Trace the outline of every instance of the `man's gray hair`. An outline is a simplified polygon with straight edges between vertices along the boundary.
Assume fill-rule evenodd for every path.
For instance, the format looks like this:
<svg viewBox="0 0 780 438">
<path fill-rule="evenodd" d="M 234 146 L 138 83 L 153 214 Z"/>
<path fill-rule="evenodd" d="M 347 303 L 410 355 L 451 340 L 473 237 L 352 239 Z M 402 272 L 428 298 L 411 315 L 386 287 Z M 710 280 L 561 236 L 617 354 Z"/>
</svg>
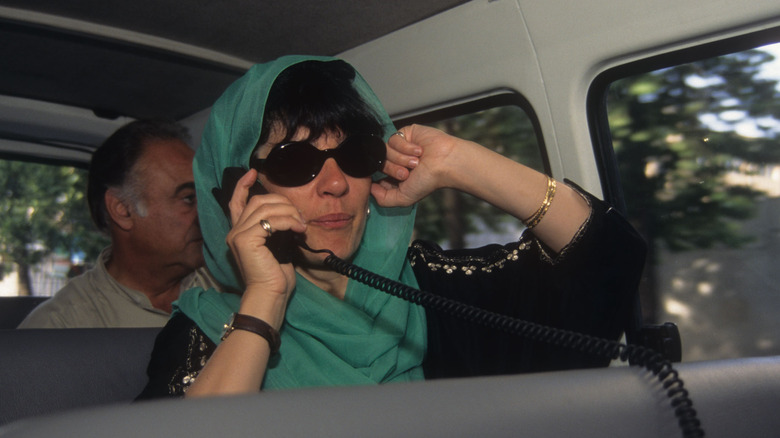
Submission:
<svg viewBox="0 0 780 438">
<path fill-rule="evenodd" d="M 91 215 L 96 227 L 107 234 L 109 230 L 109 219 L 105 204 L 105 194 L 108 189 L 117 190 L 119 198 L 133 206 L 136 212 L 142 216 L 146 215 L 146 207 L 143 203 L 144 182 L 140 179 L 136 164 L 151 140 L 169 140 L 174 139 L 189 144 L 190 137 L 186 128 L 176 122 L 165 120 L 138 120 L 127 124 L 117 130 L 94 152 L 90 165 L 87 195 Z"/>
</svg>

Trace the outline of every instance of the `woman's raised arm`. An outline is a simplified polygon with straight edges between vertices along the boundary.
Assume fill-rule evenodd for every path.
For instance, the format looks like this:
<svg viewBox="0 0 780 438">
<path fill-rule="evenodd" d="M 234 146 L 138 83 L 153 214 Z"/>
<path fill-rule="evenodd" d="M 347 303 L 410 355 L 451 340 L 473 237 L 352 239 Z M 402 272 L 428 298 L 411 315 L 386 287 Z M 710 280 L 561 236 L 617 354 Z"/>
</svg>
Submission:
<svg viewBox="0 0 780 438">
<path fill-rule="evenodd" d="M 558 252 L 570 242 L 590 214 L 590 207 L 582 196 L 566 185 L 552 180 L 546 175 L 494 152 L 476 143 L 455 137 L 433 128 L 419 125 L 412 125 L 403 128 L 389 139 L 388 157 L 384 172 L 399 182 L 395 185 L 385 181 L 375 184 L 372 188 L 372 193 L 381 206 L 401 206 L 413 204 L 439 188 L 453 188 L 473 195 L 512 215 L 533 229 L 534 234 L 551 249 Z"/>
</svg>

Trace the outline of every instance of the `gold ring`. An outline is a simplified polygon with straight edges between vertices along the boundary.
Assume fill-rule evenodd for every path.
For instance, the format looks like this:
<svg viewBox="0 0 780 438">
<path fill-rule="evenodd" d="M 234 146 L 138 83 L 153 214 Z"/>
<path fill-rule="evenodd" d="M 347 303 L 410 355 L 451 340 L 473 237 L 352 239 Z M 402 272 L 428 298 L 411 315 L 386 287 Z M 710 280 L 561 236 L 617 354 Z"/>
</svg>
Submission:
<svg viewBox="0 0 780 438">
<path fill-rule="evenodd" d="M 397 131 L 393 134 L 391 135 L 397 135 L 406 140 L 405 134 L 401 131 Z"/>
<path fill-rule="evenodd" d="M 268 233 L 268 236 L 271 236 L 273 234 L 273 230 L 269 222 L 265 219 L 261 219 L 259 222 L 260 226 Z"/>
</svg>

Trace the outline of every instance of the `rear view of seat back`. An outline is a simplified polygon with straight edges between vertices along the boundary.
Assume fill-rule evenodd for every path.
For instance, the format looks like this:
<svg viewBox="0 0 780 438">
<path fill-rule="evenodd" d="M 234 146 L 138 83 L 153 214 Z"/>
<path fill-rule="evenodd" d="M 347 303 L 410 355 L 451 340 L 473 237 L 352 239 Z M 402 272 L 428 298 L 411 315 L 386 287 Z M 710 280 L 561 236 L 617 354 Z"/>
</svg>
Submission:
<svg viewBox="0 0 780 438">
<path fill-rule="evenodd" d="M 50 297 L 32 296 L 12 296 L 10 297 L 0 297 L 0 329 L 15 329 L 21 321 L 38 305 Z"/>
<path fill-rule="evenodd" d="M 0 425 L 22 418 L 95 405 L 131 402 L 146 384 L 146 368 L 159 328 L 138 328 L 134 329 L 48 329 L 26 330 L 0 330 Z"/>
</svg>

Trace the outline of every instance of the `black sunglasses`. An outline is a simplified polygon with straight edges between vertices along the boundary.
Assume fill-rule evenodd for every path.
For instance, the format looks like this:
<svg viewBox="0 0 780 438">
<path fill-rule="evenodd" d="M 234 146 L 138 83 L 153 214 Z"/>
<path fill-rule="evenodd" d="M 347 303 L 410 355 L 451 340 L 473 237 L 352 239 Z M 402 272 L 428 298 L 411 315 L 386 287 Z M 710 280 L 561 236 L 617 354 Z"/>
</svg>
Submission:
<svg viewBox="0 0 780 438">
<path fill-rule="evenodd" d="M 287 143 L 274 147 L 265 159 L 252 159 L 250 165 L 265 175 L 272 182 L 280 186 L 291 187 L 304 185 L 316 178 L 328 158 L 333 157 L 342 171 L 351 176 L 357 178 L 368 177 L 381 170 L 386 159 L 386 147 L 384 141 L 378 136 L 366 134 L 359 134 L 348 137 L 335 148 L 326 150 L 320 150 L 308 142 L 299 141 Z"/>
</svg>

